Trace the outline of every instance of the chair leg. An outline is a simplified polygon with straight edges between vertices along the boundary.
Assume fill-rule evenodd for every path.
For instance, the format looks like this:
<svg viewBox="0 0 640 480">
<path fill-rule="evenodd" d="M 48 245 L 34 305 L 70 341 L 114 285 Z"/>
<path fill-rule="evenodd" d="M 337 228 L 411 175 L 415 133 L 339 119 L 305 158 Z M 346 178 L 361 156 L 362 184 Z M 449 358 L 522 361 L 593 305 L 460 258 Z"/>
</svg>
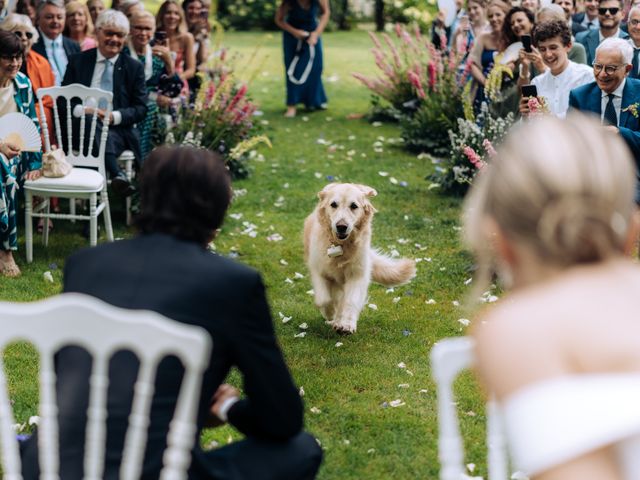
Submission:
<svg viewBox="0 0 640 480">
<path fill-rule="evenodd" d="M 71 215 L 75 215 L 76 213 L 76 199 L 74 198 L 70 198 L 69 201 L 69 211 Z M 72 218 L 71 221 L 71 223 L 75 223 L 77 221 L 76 220 Z"/>
<path fill-rule="evenodd" d="M 33 260 L 33 235 L 32 212 L 32 205 L 33 199 L 32 194 L 29 190 L 25 190 L 25 230 L 26 252 L 26 257 L 27 263 L 31 263 Z"/>
<path fill-rule="evenodd" d="M 125 201 L 126 203 L 126 226 L 130 226 L 132 222 L 132 218 L 131 209 L 132 203 L 131 196 L 127 196 Z"/>
<path fill-rule="evenodd" d="M 51 202 L 50 198 L 46 198 L 48 199 L 45 199 L 46 205 L 45 214 L 46 212 L 47 217 L 43 218 L 43 243 L 45 247 L 48 246 L 49 234 L 49 228 L 48 228 L 50 220 L 48 216 L 50 213 Z"/>
<path fill-rule="evenodd" d="M 127 196 L 125 201 L 126 205 L 126 226 L 130 226 L 132 221 L 131 208 L 132 203 L 131 196 Z M 129 182 L 132 182 L 133 178 L 133 160 L 130 159 L 126 161 L 125 168 L 126 169 L 125 174 Z"/>
<path fill-rule="evenodd" d="M 89 210 L 90 216 L 90 246 L 97 246 L 97 217 L 96 212 L 97 200 L 97 196 L 95 193 L 90 196 L 90 206 Z"/>
<path fill-rule="evenodd" d="M 110 211 L 110 206 L 108 196 L 106 191 L 102 191 L 101 194 L 102 201 L 105 205 L 103 212 L 107 239 L 110 243 L 114 241 L 112 223 Z"/>
</svg>

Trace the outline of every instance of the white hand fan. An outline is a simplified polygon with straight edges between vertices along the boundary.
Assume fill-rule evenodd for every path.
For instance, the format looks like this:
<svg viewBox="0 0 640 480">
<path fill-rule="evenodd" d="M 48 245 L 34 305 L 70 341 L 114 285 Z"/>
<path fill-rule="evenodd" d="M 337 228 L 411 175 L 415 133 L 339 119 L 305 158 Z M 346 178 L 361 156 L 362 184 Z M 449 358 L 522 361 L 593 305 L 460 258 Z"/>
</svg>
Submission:
<svg viewBox="0 0 640 480">
<path fill-rule="evenodd" d="M 25 114 L 14 112 L 0 117 L 0 141 L 13 144 L 18 147 L 23 152 L 36 152 L 41 151 L 42 145 L 40 134 L 34 122 Z"/>
</svg>

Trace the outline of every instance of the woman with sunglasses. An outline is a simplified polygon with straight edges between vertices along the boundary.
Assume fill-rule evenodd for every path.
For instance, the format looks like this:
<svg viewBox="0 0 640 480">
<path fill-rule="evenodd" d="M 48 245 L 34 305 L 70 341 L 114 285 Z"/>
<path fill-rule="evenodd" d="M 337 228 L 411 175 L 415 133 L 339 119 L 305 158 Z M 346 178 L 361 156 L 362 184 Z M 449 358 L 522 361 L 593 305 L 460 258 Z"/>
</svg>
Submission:
<svg viewBox="0 0 640 480">
<path fill-rule="evenodd" d="M 19 147 L 9 142 L 0 142 L 0 276 L 17 277 L 21 273 L 13 257 L 13 251 L 17 250 L 17 219 L 16 196 L 18 188 L 27 180 L 34 180 L 40 177 L 41 159 L 41 152 L 20 152 Z M 0 117 L 13 112 L 26 114 L 39 128 L 39 123 L 35 111 L 33 89 L 28 77 L 20 72 L 24 56 L 24 48 L 19 38 L 12 32 L 0 30 Z"/>
</svg>

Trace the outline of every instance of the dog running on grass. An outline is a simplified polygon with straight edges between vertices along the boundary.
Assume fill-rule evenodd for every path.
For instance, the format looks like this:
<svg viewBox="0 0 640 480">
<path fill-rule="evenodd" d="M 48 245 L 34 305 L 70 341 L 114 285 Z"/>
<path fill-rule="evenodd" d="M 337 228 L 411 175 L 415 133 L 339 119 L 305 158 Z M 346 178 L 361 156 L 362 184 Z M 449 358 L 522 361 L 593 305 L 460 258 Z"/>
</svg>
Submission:
<svg viewBox="0 0 640 480">
<path fill-rule="evenodd" d="M 371 248 L 371 227 L 373 215 L 376 210 L 368 199 L 377 195 L 376 190 L 366 185 L 331 183 L 318 193 L 319 202 L 315 209 L 305 220 L 304 231 L 305 258 L 313 286 L 316 305 L 327 322 L 337 331 L 343 333 L 355 333 L 359 315 L 366 302 L 368 287 L 371 281 L 387 286 L 397 286 L 409 282 L 416 274 L 415 261 L 407 259 L 392 259 Z"/>
</svg>

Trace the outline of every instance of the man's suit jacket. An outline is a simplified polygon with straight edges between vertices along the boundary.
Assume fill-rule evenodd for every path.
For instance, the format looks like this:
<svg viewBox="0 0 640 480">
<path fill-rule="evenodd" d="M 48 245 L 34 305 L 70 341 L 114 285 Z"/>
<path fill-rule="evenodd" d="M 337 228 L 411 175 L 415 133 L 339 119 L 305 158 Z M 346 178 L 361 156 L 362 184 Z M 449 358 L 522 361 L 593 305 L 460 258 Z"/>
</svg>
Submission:
<svg viewBox="0 0 640 480">
<path fill-rule="evenodd" d="M 256 271 L 232 260 L 207 251 L 204 247 L 163 234 L 149 234 L 76 252 L 66 261 L 64 277 L 64 291 L 88 294 L 118 307 L 151 310 L 180 322 L 200 326 L 208 331 L 213 340 L 211 361 L 204 375 L 198 415 L 198 435 L 207 416 L 213 394 L 233 367 L 237 367 L 243 378 L 245 399 L 238 401 L 228 412 L 228 422 L 249 437 L 270 441 L 284 441 L 301 432 L 303 417 L 302 402 L 278 346 L 262 280 Z M 77 348 L 64 350 L 57 357 L 59 407 L 63 478 L 76 479 L 82 464 L 83 427 L 88 388 L 86 381 L 90 367 L 85 354 Z M 122 355 L 112 360 L 108 404 L 107 469 L 104 478 L 116 478 L 127 415 L 130 409 L 130 394 L 136 373 L 136 362 L 131 355 Z M 160 364 L 151 414 L 151 424 L 143 478 L 157 478 L 162 459 L 160 454 L 165 444 L 162 438 L 174 408 L 182 370 L 178 360 L 165 360 Z M 217 478 L 204 458 L 200 446 L 195 446 L 189 478 Z M 35 439 L 30 439 L 23 460 L 24 469 L 30 469 L 25 479 L 33 478 L 37 446 Z"/>
<path fill-rule="evenodd" d="M 591 29 L 580 33 L 576 35 L 576 41 L 580 42 L 585 48 L 587 55 L 587 65 L 592 65 L 595 58 L 595 53 L 596 49 L 600 43 L 600 39 L 599 37 L 600 33 L 599 29 Z M 619 31 L 619 38 L 627 39 L 629 35 L 621 29 Z"/>
<path fill-rule="evenodd" d="M 629 111 L 624 111 L 629 105 L 636 104 L 640 101 L 640 80 L 627 78 L 623 91 L 621 108 L 618 131 L 627 144 L 632 153 L 636 163 L 636 168 L 640 170 L 640 119 L 636 117 Z M 595 81 L 572 90 L 569 97 L 569 108 L 591 113 L 596 114 L 598 119 L 600 119 L 602 112 L 601 102 L 602 98 L 602 92 Z M 636 197 L 636 201 L 640 200 L 638 193 Z"/>
<path fill-rule="evenodd" d="M 147 109 L 147 98 L 143 64 L 126 54 L 121 53 L 114 66 L 113 83 L 113 110 L 119 111 L 122 116 L 122 121 L 119 125 L 111 126 L 109 131 L 117 131 L 126 143 L 128 148 L 133 151 L 137 158 L 141 159 L 138 129 L 132 128 L 136 123 L 144 121 Z M 62 84 L 66 85 L 77 83 L 90 87 L 97 59 L 97 49 L 94 48 L 81 53 L 70 59 Z"/>
<path fill-rule="evenodd" d="M 76 42 L 67 37 L 62 36 L 63 49 L 67 57 L 68 61 L 70 61 L 73 55 L 81 53 L 80 45 Z M 43 34 L 40 34 L 38 40 L 32 47 L 33 50 L 46 58 L 51 65 L 51 59 L 48 58 L 43 38 Z"/>
<path fill-rule="evenodd" d="M 588 28 L 578 22 L 572 21 L 571 26 L 572 35 L 575 37 L 578 34 L 584 32 L 588 30 Z"/>
</svg>

